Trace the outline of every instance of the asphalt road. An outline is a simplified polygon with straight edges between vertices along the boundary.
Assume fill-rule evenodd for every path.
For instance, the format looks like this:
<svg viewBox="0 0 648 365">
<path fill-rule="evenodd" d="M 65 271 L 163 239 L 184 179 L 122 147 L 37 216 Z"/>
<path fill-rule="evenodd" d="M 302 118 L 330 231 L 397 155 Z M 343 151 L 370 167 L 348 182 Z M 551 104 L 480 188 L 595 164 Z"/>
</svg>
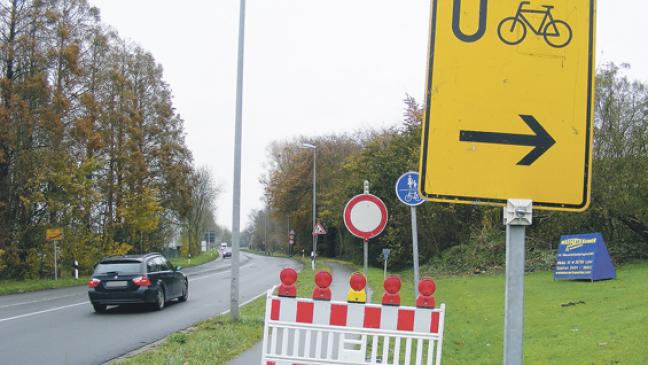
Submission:
<svg viewBox="0 0 648 365">
<path fill-rule="evenodd" d="M 220 314 L 229 309 L 230 277 L 230 259 L 221 259 L 201 266 L 184 270 L 190 281 L 189 300 L 184 303 L 168 303 L 164 311 L 156 312 L 138 307 L 110 307 L 105 314 L 96 314 L 89 303 L 85 287 L 68 288 L 16 295 L 0 296 L 0 364 L 101 364 L 163 338 L 171 333 L 186 328 L 199 321 Z M 279 272 L 284 267 L 297 265 L 292 261 L 280 258 L 272 258 L 241 253 L 240 302 L 244 302 L 261 294 L 279 282 Z"/>
</svg>

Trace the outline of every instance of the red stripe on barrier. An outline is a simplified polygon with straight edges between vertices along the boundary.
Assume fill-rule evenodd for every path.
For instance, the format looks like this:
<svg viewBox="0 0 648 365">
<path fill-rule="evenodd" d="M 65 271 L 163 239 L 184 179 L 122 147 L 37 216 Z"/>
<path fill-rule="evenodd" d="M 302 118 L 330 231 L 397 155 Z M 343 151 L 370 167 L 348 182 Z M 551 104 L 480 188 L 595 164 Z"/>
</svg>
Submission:
<svg viewBox="0 0 648 365">
<path fill-rule="evenodd" d="M 330 325 L 337 326 L 347 326 L 347 313 L 348 309 L 346 305 L 332 304 L 331 307 Z"/>
<path fill-rule="evenodd" d="M 365 328 L 373 328 L 377 329 L 380 328 L 381 320 L 381 308 L 371 307 L 365 307 L 364 323 L 363 326 Z"/>
<path fill-rule="evenodd" d="M 407 310 L 399 309 L 398 313 L 397 330 L 402 331 L 413 331 L 414 326 L 415 310 Z"/>
<path fill-rule="evenodd" d="M 274 299 L 272 300 L 271 313 L 271 320 L 277 321 L 278 319 L 279 321 L 280 307 L 280 300 L 278 299 Z"/>
<path fill-rule="evenodd" d="M 275 365 L 275 362 L 273 361 L 269 361 L 268 360 L 267 365 Z"/>
<path fill-rule="evenodd" d="M 306 302 L 298 301 L 297 304 L 297 308 L 296 321 L 299 323 L 305 323 L 312 324 L 313 320 L 314 302 Z"/>
<path fill-rule="evenodd" d="M 431 327 L 430 329 L 431 333 L 438 333 L 439 329 L 440 312 L 433 312 L 432 315 Z"/>
</svg>

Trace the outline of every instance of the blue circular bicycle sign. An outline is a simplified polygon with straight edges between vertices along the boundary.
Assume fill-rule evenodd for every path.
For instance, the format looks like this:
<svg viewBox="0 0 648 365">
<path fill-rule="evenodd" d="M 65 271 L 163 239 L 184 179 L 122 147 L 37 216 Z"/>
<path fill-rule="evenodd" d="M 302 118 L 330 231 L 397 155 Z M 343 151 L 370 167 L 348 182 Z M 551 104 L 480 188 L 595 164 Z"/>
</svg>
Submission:
<svg viewBox="0 0 648 365">
<path fill-rule="evenodd" d="M 411 171 L 402 175 L 397 181 L 395 187 L 396 194 L 399 200 L 403 203 L 410 206 L 417 206 L 425 202 L 420 196 L 418 192 L 418 186 L 419 176 L 418 172 Z"/>
</svg>

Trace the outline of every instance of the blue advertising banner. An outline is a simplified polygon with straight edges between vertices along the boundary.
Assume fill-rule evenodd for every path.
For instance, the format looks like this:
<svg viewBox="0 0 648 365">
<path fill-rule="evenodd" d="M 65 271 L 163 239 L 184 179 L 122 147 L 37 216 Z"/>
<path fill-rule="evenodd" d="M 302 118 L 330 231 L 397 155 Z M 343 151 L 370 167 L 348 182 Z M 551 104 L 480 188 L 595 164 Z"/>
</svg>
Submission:
<svg viewBox="0 0 648 365">
<path fill-rule="evenodd" d="M 591 234 L 582 234 L 561 236 L 554 275 L 554 279 L 584 279 L 594 281 L 616 278 L 616 272 L 608 252 L 601 233 L 593 233 Z"/>
</svg>

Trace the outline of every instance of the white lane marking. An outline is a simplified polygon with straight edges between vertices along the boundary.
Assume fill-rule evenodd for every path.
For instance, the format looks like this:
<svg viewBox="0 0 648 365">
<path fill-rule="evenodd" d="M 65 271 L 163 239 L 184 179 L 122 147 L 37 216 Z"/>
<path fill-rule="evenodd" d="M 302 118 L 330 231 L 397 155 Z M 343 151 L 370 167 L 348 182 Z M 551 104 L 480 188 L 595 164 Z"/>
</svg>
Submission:
<svg viewBox="0 0 648 365">
<path fill-rule="evenodd" d="M 17 303 L 5 305 L 0 305 L 0 309 L 12 307 L 21 305 L 37 303 L 50 301 L 60 299 L 72 297 L 77 296 L 81 296 L 85 294 L 85 292 L 81 293 L 73 294 L 62 296 L 54 297 L 41 299 L 39 300 L 35 300 Z"/>
<path fill-rule="evenodd" d="M 216 273 L 209 275 L 202 276 L 198 278 L 193 278 L 189 279 L 189 283 L 190 282 L 196 281 L 208 278 L 222 274 L 227 274 L 230 272 L 220 272 Z"/>
<path fill-rule="evenodd" d="M 239 308 L 244 306 L 250 303 L 263 296 L 266 296 L 267 294 L 267 289 L 266 291 L 244 302 L 239 305 Z M 230 309 L 228 309 L 223 312 L 222 312 L 218 315 L 224 315 L 230 312 Z M 273 286 L 271 290 L 275 291 L 274 290 L 276 287 L 277 286 Z"/>
<path fill-rule="evenodd" d="M 56 311 L 82 305 L 88 305 L 88 301 L 84 301 L 84 302 L 72 304 L 64 306 L 57 307 L 45 310 L 34 312 L 24 314 L 12 317 L 4 318 L 0 319 L 0 323 L 3 322 L 22 318 L 34 316 L 40 314 Z"/>
</svg>

